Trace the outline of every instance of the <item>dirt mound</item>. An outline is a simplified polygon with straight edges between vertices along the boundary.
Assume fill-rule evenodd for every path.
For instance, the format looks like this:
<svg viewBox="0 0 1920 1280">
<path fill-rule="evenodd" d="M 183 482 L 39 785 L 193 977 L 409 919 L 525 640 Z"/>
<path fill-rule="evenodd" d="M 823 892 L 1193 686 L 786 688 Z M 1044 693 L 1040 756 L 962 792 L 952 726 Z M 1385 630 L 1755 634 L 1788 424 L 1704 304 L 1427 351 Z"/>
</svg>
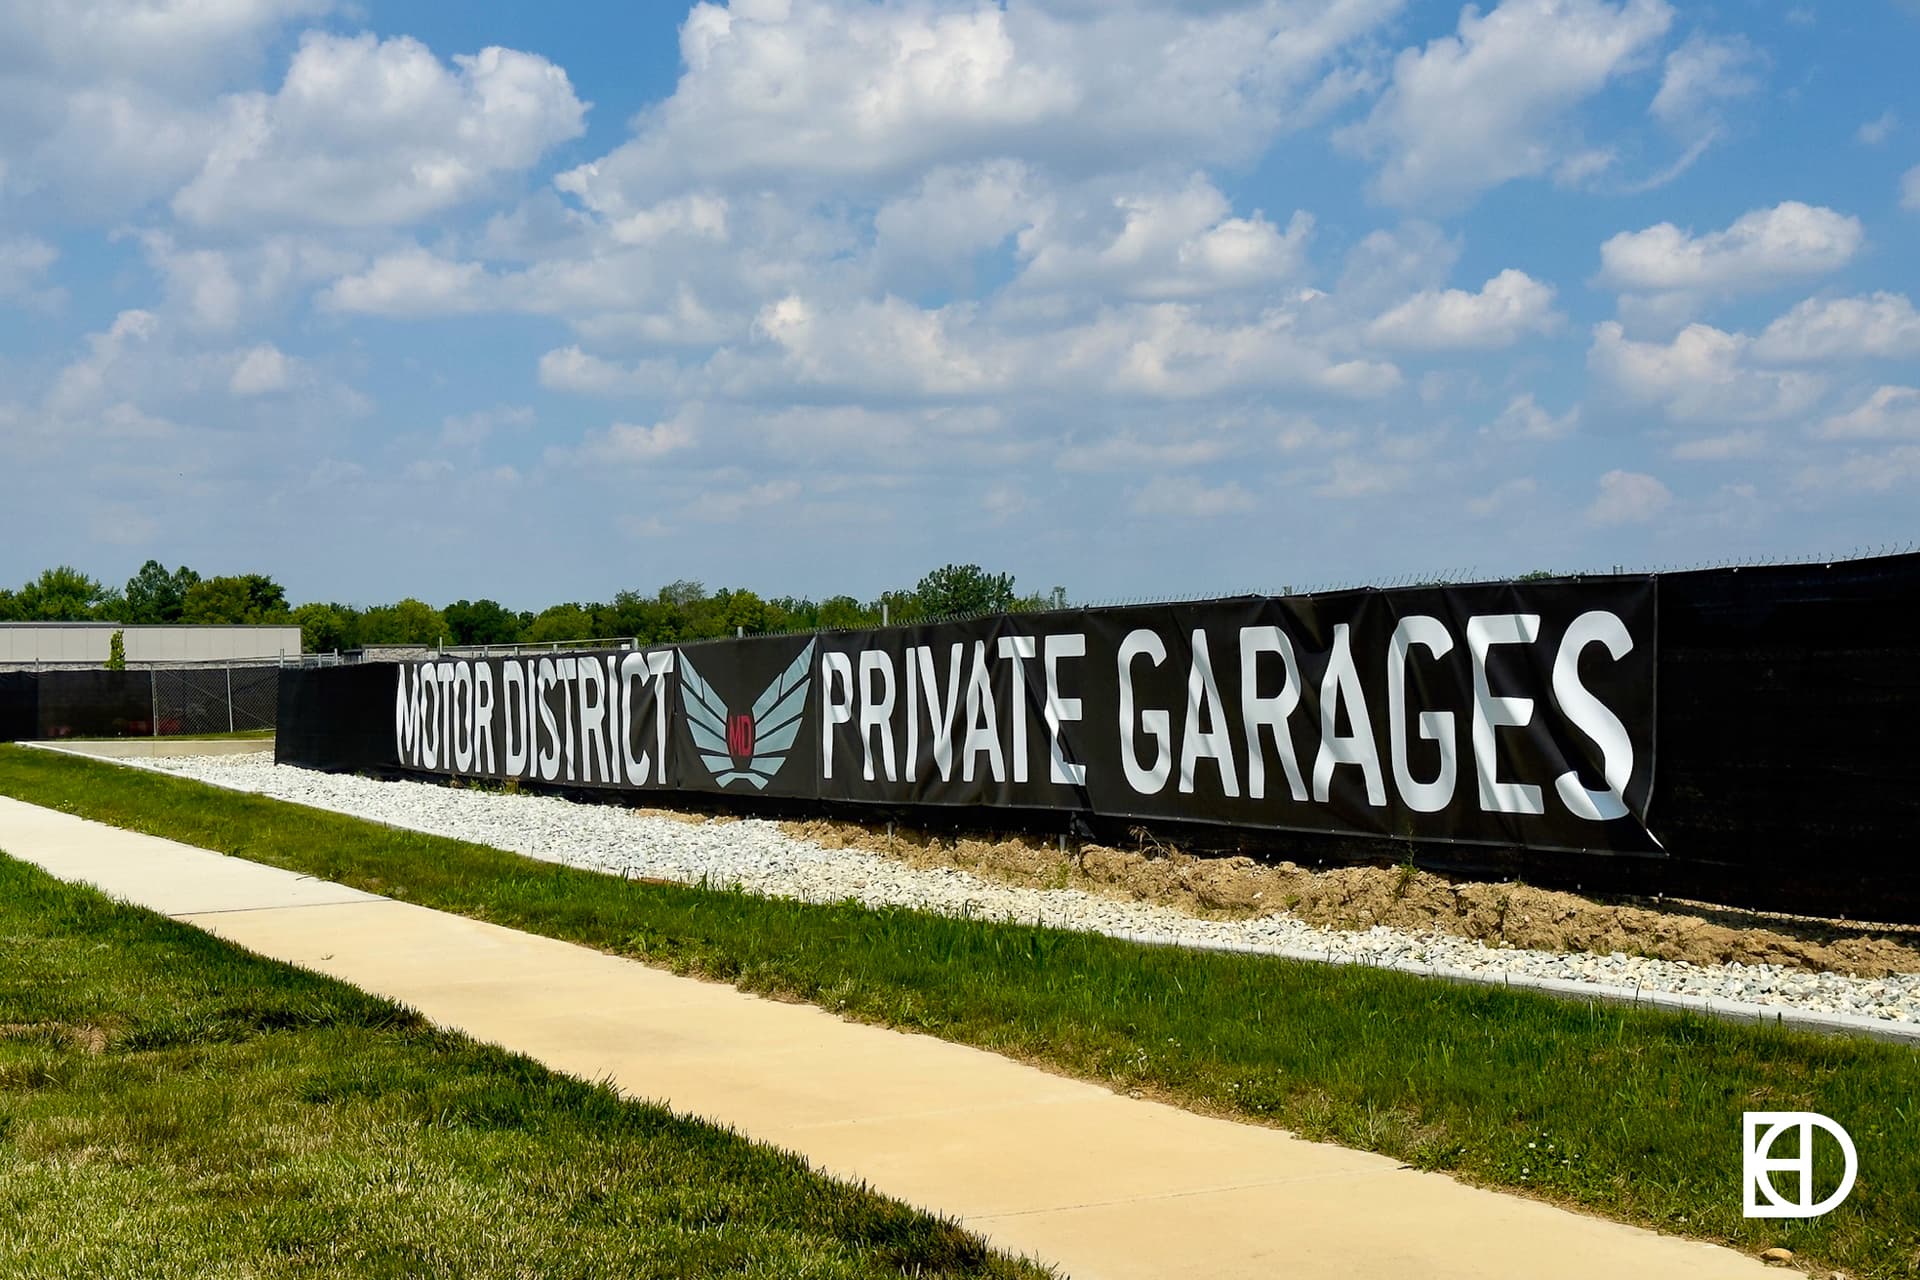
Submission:
<svg viewBox="0 0 1920 1280">
<path fill-rule="evenodd" d="M 957 867 L 1003 882 L 1038 888 L 1077 888 L 1123 899 L 1157 903 L 1200 916 L 1231 919 L 1280 913 L 1333 929 L 1363 929 L 1376 925 L 1438 932 L 1521 948 L 1564 952 L 1623 953 L 1703 964 L 1762 963 L 1870 977 L 1920 971 L 1920 932 L 1836 922 L 1795 920 L 1693 904 L 1608 903 L 1570 893 L 1517 884 L 1456 880 L 1414 868 L 1358 866 L 1313 870 L 1289 862 L 1263 863 L 1244 856 L 1194 856 L 1145 838 L 1140 849 L 1069 843 L 1064 854 L 1056 843 L 1026 836 L 940 835 L 900 827 L 892 834 L 850 822 L 814 820 L 781 824 L 789 834 L 832 848 L 859 848 L 918 867 Z"/>
</svg>

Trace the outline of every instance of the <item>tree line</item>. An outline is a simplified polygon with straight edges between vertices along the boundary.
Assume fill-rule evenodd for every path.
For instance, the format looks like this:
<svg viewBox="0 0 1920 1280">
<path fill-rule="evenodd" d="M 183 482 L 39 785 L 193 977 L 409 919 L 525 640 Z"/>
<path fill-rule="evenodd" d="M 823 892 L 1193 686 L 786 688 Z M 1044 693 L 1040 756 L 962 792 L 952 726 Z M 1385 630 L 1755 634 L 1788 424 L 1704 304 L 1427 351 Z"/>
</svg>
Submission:
<svg viewBox="0 0 1920 1280">
<path fill-rule="evenodd" d="M 951 616 L 1066 607 L 1063 587 L 1044 594 L 1017 592 L 1012 574 L 991 572 L 972 564 L 950 564 L 925 574 L 913 588 L 888 591 L 867 602 L 845 594 L 818 601 L 794 596 L 764 598 L 749 589 L 727 588 L 709 592 L 699 581 L 677 580 L 650 593 L 624 589 L 605 602 L 555 604 L 537 612 L 515 611 L 491 599 L 454 601 L 439 608 L 413 597 L 369 608 L 329 601 L 289 605 L 283 586 L 264 574 L 202 576 L 187 566 L 171 569 L 151 559 L 122 587 L 112 587 L 68 565 L 47 569 L 15 591 L 0 587 L 0 621 L 98 621 L 128 624 L 298 624 L 306 653 L 324 653 L 384 645 L 489 645 L 558 643 L 628 637 L 652 644 L 795 630 L 857 628 Z"/>
</svg>

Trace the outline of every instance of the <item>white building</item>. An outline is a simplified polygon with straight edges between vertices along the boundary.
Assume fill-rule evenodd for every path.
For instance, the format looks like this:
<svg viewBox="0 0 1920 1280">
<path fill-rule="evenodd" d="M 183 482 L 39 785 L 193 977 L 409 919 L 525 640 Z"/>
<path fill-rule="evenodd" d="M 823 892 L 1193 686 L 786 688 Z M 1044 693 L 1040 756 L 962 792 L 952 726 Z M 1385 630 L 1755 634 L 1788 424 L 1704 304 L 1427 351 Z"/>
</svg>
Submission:
<svg viewBox="0 0 1920 1280">
<path fill-rule="evenodd" d="M 113 633 L 123 633 L 125 663 L 130 667 L 165 664 L 298 659 L 302 652 L 301 629 L 293 625 L 135 625 L 106 622 L 0 622 L 0 669 L 31 669 L 37 667 L 104 667 L 109 658 Z"/>
</svg>

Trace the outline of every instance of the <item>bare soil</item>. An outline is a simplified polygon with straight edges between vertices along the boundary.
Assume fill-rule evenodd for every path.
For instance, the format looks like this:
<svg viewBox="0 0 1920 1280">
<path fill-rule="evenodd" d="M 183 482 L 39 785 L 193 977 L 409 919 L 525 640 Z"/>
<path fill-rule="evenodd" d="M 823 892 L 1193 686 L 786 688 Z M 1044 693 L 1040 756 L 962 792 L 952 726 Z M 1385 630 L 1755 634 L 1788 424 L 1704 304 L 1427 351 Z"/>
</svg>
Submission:
<svg viewBox="0 0 1920 1280">
<path fill-rule="evenodd" d="M 1920 971 L 1920 930 L 1774 915 L 1688 902 L 1607 901 L 1516 883 L 1455 879 L 1411 867 L 1349 866 L 1318 870 L 1238 856 L 1196 856 L 1147 838 L 1137 850 L 1069 842 L 1065 855 L 1054 842 L 1022 835 L 948 835 L 901 828 L 892 833 L 856 823 L 823 819 L 782 823 L 786 833 L 831 848 L 858 848 L 916 867 L 957 867 L 996 881 L 1029 887 L 1080 889 L 1123 900 L 1153 902 L 1203 918 L 1242 918 L 1282 914 L 1319 926 L 1356 930 L 1381 925 L 1412 931 L 1433 931 L 1512 947 L 1563 952 L 1623 953 L 1709 965 L 1729 963 L 1768 964 L 1869 977 Z"/>
</svg>

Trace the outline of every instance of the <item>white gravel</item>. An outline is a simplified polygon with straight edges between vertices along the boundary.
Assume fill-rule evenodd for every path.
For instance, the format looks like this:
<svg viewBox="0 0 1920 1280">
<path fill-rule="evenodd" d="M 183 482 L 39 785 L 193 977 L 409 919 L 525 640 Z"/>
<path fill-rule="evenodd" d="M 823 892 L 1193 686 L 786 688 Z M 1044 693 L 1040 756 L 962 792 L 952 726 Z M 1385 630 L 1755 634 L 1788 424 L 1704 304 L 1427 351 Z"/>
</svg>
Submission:
<svg viewBox="0 0 1920 1280">
<path fill-rule="evenodd" d="M 860 850 L 830 849 L 787 835 L 772 821 L 689 822 L 540 795 L 487 792 L 414 781 L 382 781 L 274 765 L 268 753 L 199 758 L 169 757 L 123 762 L 423 832 L 476 842 L 551 861 L 618 875 L 737 887 L 750 892 L 815 901 L 846 900 L 1024 922 L 1197 946 L 1245 948 L 1492 978 L 1513 977 L 1709 999 L 1717 1007 L 1747 1005 L 1920 1028 L 1920 973 L 1866 979 L 1766 965 L 1707 966 L 1627 955 L 1549 952 L 1499 948 L 1448 935 L 1376 927 L 1363 931 L 1332 931 L 1280 915 L 1240 921 L 1205 920 L 1159 905 L 1119 901 L 1072 889 L 1043 890 L 1002 885 L 956 869 L 915 869 Z"/>
</svg>

